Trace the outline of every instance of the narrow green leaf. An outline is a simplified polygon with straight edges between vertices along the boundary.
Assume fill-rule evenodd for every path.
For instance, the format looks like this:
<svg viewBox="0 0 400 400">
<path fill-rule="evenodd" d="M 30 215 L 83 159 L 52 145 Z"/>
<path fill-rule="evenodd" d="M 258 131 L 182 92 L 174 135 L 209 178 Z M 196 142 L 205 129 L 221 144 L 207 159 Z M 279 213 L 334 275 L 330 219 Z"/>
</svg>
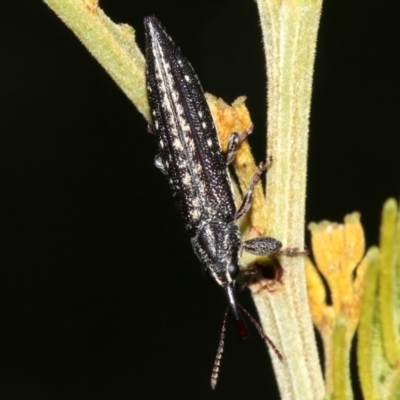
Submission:
<svg viewBox="0 0 400 400">
<path fill-rule="evenodd" d="M 385 383 L 385 390 L 384 399 L 387 400 L 398 400 L 400 397 L 400 369 L 397 368 L 392 371 L 389 375 Z"/>
<path fill-rule="evenodd" d="M 340 315 L 335 320 L 333 331 L 333 344 L 332 348 L 333 352 L 333 376 L 334 398 L 336 400 L 349 400 L 353 399 L 352 387 L 350 373 L 350 344 L 346 337 L 347 327 L 346 329 L 347 321 L 346 316 Z"/>
<path fill-rule="evenodd" d="M 357 353 L 357 359 L 359 375 L 362 390 L 365 400 L 380 400 L 377 380 L 376 365 L 374 367 L 373 346 L 374 346 L 374 324 L 377 320 L 374 316 L 376 308 L 376 301 L 378 282 L 377 282 L 379 270 L 379 248 L 373 247 L 367 252 L 368 265 L 364 283 L 364 288 L 359 326 L 358 330 Z M 375 327 L 377 332 L 379 327 Z"/>
<path fill-rule="evenodd" d="M 380 248 L 381 252 L 380 261 L 379 294 L 379 302 L 383 343 L 386 358 L 392 367 L 396 366 L 400 360 L 400 346 L 397 325 L 396 307 L 398 295 L 397 273 L 395 240 L 396 236 L 397 212 L 397 202 L 393 199 L 388 199 L 384 205 L 382 216 L 382 220 L 380 238 Z"/>
</svg>

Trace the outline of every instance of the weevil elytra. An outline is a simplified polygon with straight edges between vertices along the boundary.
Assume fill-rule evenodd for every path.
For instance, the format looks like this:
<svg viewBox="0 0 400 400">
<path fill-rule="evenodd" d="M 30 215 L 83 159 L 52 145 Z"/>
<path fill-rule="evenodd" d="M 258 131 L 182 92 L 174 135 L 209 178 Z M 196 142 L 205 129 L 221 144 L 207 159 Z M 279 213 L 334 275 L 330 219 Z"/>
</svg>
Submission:
<svg viewBox="0 0 400 400">
<path fill-rule="evenodd" d="M 227 168 L 243 136 L 234 133 L 230 136 L 227 153 L 223 155 L 215 126 L 200 83 L 191 65 L 184 57 L 155 17 L 151 16 L 145 19 L 146 47 L 146 66 L 147 89 L 153 122 L 151 128 L 157 139 L 159 152 L 155 159 L 155 164 L 167 178 L 184 225 L 190 236 L 193 248 L 205 269 L 223 289 L 239 335 L 243 337 L 247 336 L 247 329 L 241 314 L 240 307 L 235 298 L 235 279 L 239 272 L 238 260 L 242 251 L 260 255 L 272 255 L 278 253 L 282 246 L 280 241 L 270 237 L 260 237 L 246 241 L 242 241 L 235 221 L 250 209 L 255 183 L 268 164 L 260 164 L 244 196 L 242 205 L 236 210 L 230 179 Z M 212 386 L 215 387 L 219 366 L 219 361 L 214 366 Z"/>
</svg>

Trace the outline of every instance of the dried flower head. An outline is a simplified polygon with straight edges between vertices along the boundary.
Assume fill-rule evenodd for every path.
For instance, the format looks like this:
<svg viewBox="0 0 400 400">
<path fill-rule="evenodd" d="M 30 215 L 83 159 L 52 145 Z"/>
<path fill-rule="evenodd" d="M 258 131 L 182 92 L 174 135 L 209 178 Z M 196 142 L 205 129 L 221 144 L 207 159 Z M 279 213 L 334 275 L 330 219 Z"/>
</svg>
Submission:
<svg viewBox="0 0 400 400">
<path fill-rule="evenodd" d="M 365 256 L 365 244 L 364 233 L 360 220 L 360 214 L 355 212 L 345 217 L 344 224 L 340 224 L 327 221 L 323 221 L 319 223 L 311 223 L 309 227 L 312 237 L 312 252 L 315 264 L 308 258 L 306 262 L 306 273 L 310 306 L 314 322 L 322 337 L 325 353 L 325 372 L 327 392 L 332 394 L 333 388 L 333 379 L 332 375 L 334 358 L 337 350 L 342 353 L 348 369 L 348 359 L 352 340 L 359 321 L 364 278 L 367 264 L 367 260 Z M 336 338 L 343 343 L 335 343 L 335 328 L 341 334 Z"/>
</svg>

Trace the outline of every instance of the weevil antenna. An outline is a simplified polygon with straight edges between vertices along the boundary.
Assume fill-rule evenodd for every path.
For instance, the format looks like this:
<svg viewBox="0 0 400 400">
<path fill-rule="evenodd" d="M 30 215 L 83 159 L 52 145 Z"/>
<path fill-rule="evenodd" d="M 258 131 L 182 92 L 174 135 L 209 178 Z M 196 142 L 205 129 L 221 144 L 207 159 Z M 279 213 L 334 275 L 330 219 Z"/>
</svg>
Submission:
<svg viewBox="0 0 400 400">
<path fill-rule="evenodd" d="M 211 385 L 212 389 L 215 389 L 218 379 L 221 359 L 224 348 L 225 338 L 226 327 L 229 310 L 229 306 L 226 310 L 222 326 L 219 343 L 216 355 L 213 366 L 211 377 Z"/>
<path fill-rule="evenodd" d="M 284 358 L 282 354 L 278 349 L 274 343 L 266 334 L 263 329 L 260 325 L 251 315 L 245 308 L 238 303 L 236 303 L 243 313 L 247 315 L 247 316 L 254 325 L 256 328 L 261 337 L 266 341 L 273 350 L 281 362 L 284 362 Z"/>
</svg>

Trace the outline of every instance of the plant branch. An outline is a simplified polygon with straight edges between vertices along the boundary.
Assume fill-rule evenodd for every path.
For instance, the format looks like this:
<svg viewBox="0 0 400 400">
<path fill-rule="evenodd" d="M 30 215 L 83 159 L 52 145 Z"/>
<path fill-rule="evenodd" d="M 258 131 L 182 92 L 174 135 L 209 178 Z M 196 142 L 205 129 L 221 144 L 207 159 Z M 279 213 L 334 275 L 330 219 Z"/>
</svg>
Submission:
<svg viewBox="0 0 400 400">
<path fill-rule="evenodd" d="M 268 234 L 282 241 L 285 247 L 293 247 L 304 248 L 305 203 L 307 152 L 312 77 L 317 33 L 322 2 L 321 0 L 257 0 L 261 21 L 267 65 L 268 93 L 268 153 L 274 160 L 267 176 L 266 194 L 267 198 L 266 207 Z M 264 290 L 252 293 L 264 327 L 274 339 L 285 357 L 284 365 L 272 355 L 282 399 L 321 399 L 324 394 L 324 388 L 307 296 L 304 268 L 304 259 L 300 257 L 282 257 L 282 264 L 284 271 L 282 287 L 272 293 Z"/>
<path fill-rule="evenodd" d="M 43 0 L 71 30 L 110 75 L 126 95 L 134 104 L 147 121 L 150 121 L 150 114 L 145 85 L 145 60 L 135 41 L 134 29 L 126 24 L 114 24 L 97 5 L 97 1 L 69 0 Z"/>
</svg>

